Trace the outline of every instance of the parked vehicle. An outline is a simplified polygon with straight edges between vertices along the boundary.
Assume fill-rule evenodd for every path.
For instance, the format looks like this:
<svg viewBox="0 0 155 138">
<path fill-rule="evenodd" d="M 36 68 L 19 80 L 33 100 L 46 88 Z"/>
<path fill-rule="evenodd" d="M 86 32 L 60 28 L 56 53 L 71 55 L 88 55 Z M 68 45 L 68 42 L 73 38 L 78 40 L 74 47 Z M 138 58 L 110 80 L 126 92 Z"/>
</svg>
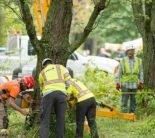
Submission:
<svg viewBox="0 0 155 138">
<path fill-rule="evenodd" d="M 13 75 L 12 73 L 13 79 L 23 76 L 23 75 L 32 74 L 33 69 L 36 67 L 37 60 L 34 49 L 29 41 L 29 40 L 28 36 L 19 36 L 17 35 L 8 40 L 12 42 L 8 42 L 7 54 L 13 54 L 10 56 L 7 55 L 0 58 L 2 59 L 7 57 L 7 59 L 11 60 L 15 59 L 13 62 L 14 66 L 12 66 L 13 70 Z M 77 52 L 74 52 L 69 58 L 67 61 L 67 62 L 66 66 L 72 69 L 74 73 L 74 75 L 78 77 L 83 75 L 87 67 L 97 68 L 105 71 L 106 72 L 114 74 L 116 71 L 117 67 L 119 63 L 118 61 L 108 58 L 104 57 L 92 56 L 84 56 Z M 8 45 L 10 44 L 14 44 L 14 46 Z"/>
<path fill-rule="evenodd" d="M 68 60 L 67 63 L 67 67 L 70 67 L 73 71 L 76 77 L 77 76 L 83 75 L 87 67 L 96 68 L 97 68 L 104 71 L 108 73 L 115 74 L 117 71 L 117 67 L 118 69 L 119 62 L 113 59 L 108 58 L 104 57 L 94 56 L 83 56 L 77 52 L 74 52 Z"/>
<path fill-rule="evenodd" d="M 75 76 L 78 77 L 84 75 L 84 71 L 85 72 L 87 67 L 97 68 L 105 71 L 106 72 L 113 74 L 115 74 L 118 66 L 119 62 L 115 60 L 103 57 L 92 56 L 88 56 L 88 57 L 83 56 L 77 52 L 74 52 L 69 58 L 67 62 L 66 67 L 68 67 L 72 69 L 74 73 Z M 14 71 L 13 78 L 14 78 L 25 75 L 30 74 L 32 74 L 33 69 L 37 66 L 36 65 L 37 59 L 35 58 L 20 68 L 16 68 Z"/>
</svg>

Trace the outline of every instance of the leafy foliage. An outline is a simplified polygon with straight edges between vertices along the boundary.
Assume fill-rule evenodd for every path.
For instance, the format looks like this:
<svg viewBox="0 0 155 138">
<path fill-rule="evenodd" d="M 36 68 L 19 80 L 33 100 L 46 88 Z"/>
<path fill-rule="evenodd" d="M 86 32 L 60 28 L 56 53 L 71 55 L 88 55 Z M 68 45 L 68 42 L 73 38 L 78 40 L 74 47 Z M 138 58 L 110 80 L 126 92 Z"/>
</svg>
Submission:
<svg viewBox="0 0 155 138">
<path fill-rule="evenodd" d="M 84 80 L 84 82 L 88 87 L 95 95 L 97 99 L 98 100 L 102 101 L 107 104 L 115 105 L 119 105 L 119 97 L 120 97 L 118 92 L 115 88 L 114 76 L 113 76 L 109 74 L 109 75 L 103 71 L 96 69 L 94 69 L 88 68 L 85 75 L 83 82 Z"/>
<path fill-rule="evenodd" d="M 144 90 L 138 92 L 136 96 L 137 100 L 137 104 L 138 108 L 137 113 L 139 117 L 141 114 L 141 112 L 144 112 L 147 116 L 153 113 L 155 108 L 155 100 L 154 102 L 155 94 L 155 90 L 153 89 L 149 89 L 145 88 Z"/>
<path fill-rule="evenodd" d="M 150 95 L 149 91 L 150 92 L 154 92 L 154 90 L 150 90 L 146 89 L 142 91 L 140 92 L 142 93 L 137 94 L 137 103 L 139 108 L 138 111 L 137 121 L 136 122 L 132 122 L 123 120 L 104 118 L 97 118 L 98 131 L 100 136 L 100 137 L 117 138 L 122 138 L 126 137 L 131 138 L 138 138 L 144 137 L 153 138 L 155 135 L 155 119 L 154 114 L 155 114 L 154 110 L 155 104 L 154 99 L 154 95 Z M 119 105 L 120 95 L 115 88 L 114 81 L 114 76 L 109 75 L 106 73 L 97 69 L 93 69 L 89 68 L 88 69 L 83 80 L 92 92 L 96 95 L 97 99 L 107 103 L 108 104 L 114 104 L 117 106 Z M 29 138 L 30 137 L 37 138 L 39 133 L 39 126 L 37 126 L 26 132 L 23 128 L 24 124 L 24 117 L 11 111 L 10 120 L 10 128 L 11 136 L 13 137 L 19 135 L 19 134 L 24 135 Z M 72 138 L 75 134 L 75 109 L 70 110 L 69 108 L 66 113 L 65 130 L 65 137 L 70 138 Z M 51 127 L 50 134 L 51 132 L 51 137 L 54 137 L 55 131 L 55 117 L 53 117 L 51 121 Z M 143 99 L 144 97 L 146 101 L 149 101 L 147 105 L 147 108 L 142 106 Z M 90 137 L 88 133 L 84 131 L 84 138 Z M 18 126 L 16 128 L 12 127 L 14 125 Z"/>
<path fill-rule="evenodd" d="M 1 28 L 0 32 L 1 36 L 0 41 L 0 45 L 6 45 L 7 41 L 7 37 L 8 33 L 13 33 L 13 34 L 17 32 L 18 31 L 22 33 L 22 34 L 26 34 L 26 30 L 24 25 L 21 19 L 19 19 L 17 15 L 16 16 L 15 12 L 20 15 L 19 12 L 19 8 L 17 8 L 16 2 L 12 1 L 2 0 L 4 1 L 0 1 L 0 22 Z M 12 9 L 15 11 L 14 13 L 12 10 Z"/>
<path fill-rule="evenodd" d="M 98 17 L 97 25 L 96 29 L 92 32 L 92 36 L 95 37 L 95 41 L 96 40 L 100 43 L 106 42 L 117 43 L 122 43 L 122 42 L 134 39 L 140 36 L 137 29 L 133 19 L 132 9 L 129 1 L 119 0 L 111 0 L 110 3 L 105 11 L 101 14 L 99 18 Z"/>
<path fill-rule="evenodd" d="M 4 31 L 3 33 L 4 29 L 3 26 L 4 28 L 4 19 L 3 21 L 4 17 L 3 10 L 1 6 L 0 8 L 0 26 L 1 24 L 0 34 L 1 38 L 0 36 L 0 42 L 2 42 L 1 46 L 3 44 L 4 34 L 3 36 Z"/>
</svg>

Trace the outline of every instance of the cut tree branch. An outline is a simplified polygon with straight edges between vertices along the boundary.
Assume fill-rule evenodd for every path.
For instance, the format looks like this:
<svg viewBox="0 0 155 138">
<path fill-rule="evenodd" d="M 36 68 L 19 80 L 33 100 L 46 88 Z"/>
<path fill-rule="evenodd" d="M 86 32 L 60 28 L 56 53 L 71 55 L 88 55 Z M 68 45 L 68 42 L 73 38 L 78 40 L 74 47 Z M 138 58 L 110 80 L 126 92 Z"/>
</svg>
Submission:
<svg viewBox="0 0 155 138">
<path fill-rule="evenodd" d="M 71 49 L 70 51 L 72 52 L 76 50 L 87 38 L 90 33 L 93 29 L 93 26 L 97 18 L 100 13 L 100 12 L 104 10 L 106 6 L 105 3 L 106 5 L 106 0 L 100 0 L 100 2 L 98 2 L 95 6 L 93 11 L 87 24 L 85 28 L 84 29 L 84 30 L 79 39 L 79 41 L 78 39 L 75 43 L 74 41 L 72 45 L 71 43 Z"/>
<path fill-rule="evenodd" d="M 144 11 L 143 4 L 142 0 L 132 0 L 132 6 L 134 18 L 134 20 L 140 33 L 143 35 L 144 33 L 144 29 L 143 29 L 145 26 L 145 15 Z"/>
<path fill-rule="evenodd" d="M 32 45 L 36 51 L 37 53 L 39 48 L 40 47 L 37 47 L 39 42 L 37 38 L 35 27 L 33 21 L 33 20 L 28 4 L 26 0 L 19 0 L 19 6 L 22 14 L 22 18 L 26 26 L 27 32 L 29 37 L 32 44 Z"/>
</svg>

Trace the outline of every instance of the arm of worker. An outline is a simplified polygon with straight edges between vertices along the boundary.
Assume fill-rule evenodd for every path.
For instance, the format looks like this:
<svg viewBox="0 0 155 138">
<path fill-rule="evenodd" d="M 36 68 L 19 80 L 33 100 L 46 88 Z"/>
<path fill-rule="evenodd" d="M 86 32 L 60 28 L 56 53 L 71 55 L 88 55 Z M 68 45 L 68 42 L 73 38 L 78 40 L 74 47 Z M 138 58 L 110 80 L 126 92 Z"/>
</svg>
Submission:
<svg viewBox="0 0 155 138">
<path fill-rule="evenodd" d="M 18 111 L 22 114 L 24 115 L 28 115 L 30 113 L 28 112 L 25 110 L 24 110 L 17 105 L 16 106 L 15 99 L 17 96 L 18 94 L 19 96 L 20 90 L 19 86 L 15 85 L 14 84 L 11 88 L 9 95 L 10 95 L 7 101 L 10 106 L 14 109 Z"/>
<path fill-rule="evenodd" d="M 65 67 L 61 65 L 60 67 L 65 81 L 67 81 L 71 79 L 71 77 L 68 71 Z"/>
<path fill-rule="evenodd" d="M 68 104 L 70 108 L 74 107 L 77 102 L 77 98 L 76 98 L 78 94 L 76 89 L 71 85 L 70 85 L 67 90 L 67 98 Z"/>
<path fill-rule="evenodd" d="M 66 89 L 69 87 L 70 83 L 71 76 L 70 76 L 69 72 L 65 67 L 61 65 L 60 67 L 63 75 L 64 80 L 66 85 Z"/>
<path fill-rule="evenodd" d="M 10 106 L 14 109 L 18 111 L 22 114 L 24 115 L 28 115 L 30 113 L 28 111 L 24 110 L 17 105 L 16 106 L 15 99 L 16 98 L 10 97 L 9 97 L 8 101 L 7 101 Z"/>
<path fill-rule="evenodd" d="M 70 100 L 74 95 L 73 87 L 70 85 L 67 87 L 67 93 L 66 91 L 67 95 L 67 100 Z"/>
</svg>

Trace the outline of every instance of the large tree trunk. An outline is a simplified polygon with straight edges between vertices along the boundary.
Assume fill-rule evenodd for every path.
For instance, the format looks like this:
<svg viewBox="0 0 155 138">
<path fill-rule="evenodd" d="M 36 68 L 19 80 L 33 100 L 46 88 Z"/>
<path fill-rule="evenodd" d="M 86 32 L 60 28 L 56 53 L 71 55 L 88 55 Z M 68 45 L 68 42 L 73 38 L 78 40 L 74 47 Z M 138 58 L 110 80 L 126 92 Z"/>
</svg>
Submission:
<svg viewBox="0 0 155 138">
<path fill-rule="evenodd" d="M 68 57 L 71 53 L 69 51 L 70 47 L 69 40 L 69 36 L 72 18 L 72 1 L 63 0 L 57 1 L 58 0 L 53 0 L 48 12 L 47 17 L 47 18 L 43 32 L 42 38 L 41 41 L 41 45 L 43 45 L 42 53 L 44 58 L 47 57 L 51 58 L 53 62 L 54 63 L 58 63 L 64 65 L 65 65 Z"/>
<path fill-rule="evenodd" d="M 140 33 L 141 33 L 143 40 L 143 50 L 144 56 L 143 60 L 144 72 L 144 81 L 146 86 L 150 88 L 155 88 L 155 61 L 154 63 L 155 57 L 155 0 L 151 1 L 145 0 L 146 1 L 140 0 L 132 0 L 133 13 L 135 18 L 135 22 Z"/>
<path fill-rule="evenodd" d="M 28 3 L 24 0 L 19 0 L 19 4 L 22 15 L 23 20 L 26 26 L 27 32 L 30 38 L 30 40 L 37 54 L 37 67 L 35 77 L 36 75 L 36 86 L 34 96 L 34 102 L 35 100 L 33 107 L 32 107 L 34 112 L 39 109 L 40 97 L 40 93 L 38 79 L 39 74 L 42 68 L 41 65 L 43 59 L 47 58 L 51 58 L 54 64 L 61 64 L 65 66 L 68 58 L 70 54 L 74 52 L 86 39 L 91 31 L 93 30 L 93 26 L 95 22 L 96 18 L 97 18 L 101 11 L 105 9 L 105 6 L 106 0 L 99 0 L 95 5 L 94 9 L 90 18 L 81 36 L 77 41 L 72 44 L 69 43 L 69 37 L 72 18 L 72 0 L 51 0 L 51 1 L 47 15 L 46 21 L 44 26 L 41 40 L 38 40 L 33 22 L 33 19 L 31 14 L 30 11 Z M 38 120 L 38 114 L 35 115 L 36 120 Z"/>
</svg>

